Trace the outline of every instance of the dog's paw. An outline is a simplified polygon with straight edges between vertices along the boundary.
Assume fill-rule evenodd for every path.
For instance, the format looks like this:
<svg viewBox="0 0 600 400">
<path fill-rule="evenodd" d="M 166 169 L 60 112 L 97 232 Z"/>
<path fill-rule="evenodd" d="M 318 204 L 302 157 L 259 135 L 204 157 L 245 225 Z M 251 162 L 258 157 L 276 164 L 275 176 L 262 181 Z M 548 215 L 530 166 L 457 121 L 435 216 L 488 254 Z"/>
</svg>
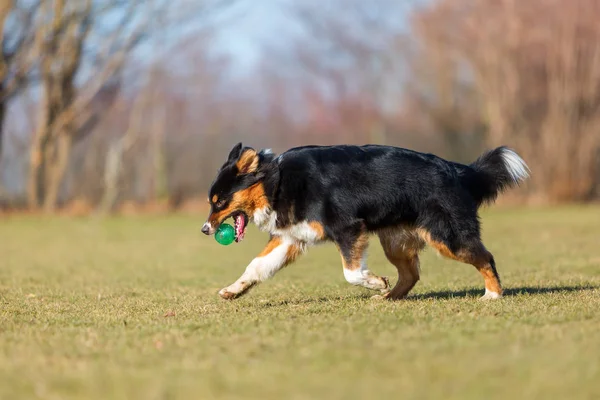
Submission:
<svg viewBox="0 0 600 400">
<path fill-rule="evenodd" d="M 385 286 L 381 291 L 384 295 L 390 292 L 391 290 L 390 282 L 389 281 L 388 277 L 382 276 L 381 278 L 385 285 Z"/>
<path fill-rule="evenodd" d="M 238 281 L 233 284 L 227 287 L 220 290 L 219 294 L 223 299 L 230 300 L 235 299 L 247 293 L 256 283 L 247 281 Z"/>
<path fill-rule="evenodd" d="M 490 300 L 494 300 L 502 298 L 502 294 L 490 291 L 488 291 L 487 288 L 485 293 L 481 298 L 480 296 L 479 300 L 484 301 Z"/>
<path fill-rule="evenodd" d="M 218 293 L 220 297 L 226 300 L 232 300 L 236 298 L 240 295 L 239 293 L 235 293 L 227 290 L 229 289 L 227 288 L 222 288 Z"/>
</svg>

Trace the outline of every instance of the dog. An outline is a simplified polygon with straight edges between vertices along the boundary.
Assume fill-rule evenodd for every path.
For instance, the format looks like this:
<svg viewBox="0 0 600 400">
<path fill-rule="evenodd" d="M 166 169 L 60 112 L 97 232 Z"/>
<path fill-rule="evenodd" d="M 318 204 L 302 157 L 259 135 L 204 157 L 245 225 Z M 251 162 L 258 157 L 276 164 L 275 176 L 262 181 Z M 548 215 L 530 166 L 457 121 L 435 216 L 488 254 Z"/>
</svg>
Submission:
<svg viewBox="0 0 600 400">
<path fill-rule="evenodd" d="M 481 242 L 478 208 L 485 203 L 492 203 L 501 192 L 520 183 L 529 177 L 529 168 L 522 158 L 510 148 L 500 147 L 485 153 L 469 165 L 448 161 L 434 155 L 384 145 L 364 145 L 308 146 L 293 148 L 277 156 L 269 150 L 257 151 L 240 143 L 233 147 L 210 187 L 209 194 L 210 213 L 201 231 L 207 235 L 213 235 L 222 222 L 231 217 L 235 223 L 235 241 L 242 241 L 249 220 L 271 236 L 262 253 L 252 260 L 238 280 L 218 292 L 223 299 L 235 299 L 295 260 L 311 246 L 326 241 L 333 241 L 341 254 L 344 277 L 350 284 L 381 292 L 378 296 L 393 300 L 404 299 L 417 282 L 420 274 L 419 253 L 427 243 L 445 257 L 473 265 L 484 278 L 485 292 L 481 299 L 499 299 L 502 295 L 502 287 L 493 256 Z M 387 259 L 397 268 L 398 279 L 392 289 L 387 278 L 376 275 L 367 267 L 366 254 L 370 234 L 377 234 Z"/>
</svg>

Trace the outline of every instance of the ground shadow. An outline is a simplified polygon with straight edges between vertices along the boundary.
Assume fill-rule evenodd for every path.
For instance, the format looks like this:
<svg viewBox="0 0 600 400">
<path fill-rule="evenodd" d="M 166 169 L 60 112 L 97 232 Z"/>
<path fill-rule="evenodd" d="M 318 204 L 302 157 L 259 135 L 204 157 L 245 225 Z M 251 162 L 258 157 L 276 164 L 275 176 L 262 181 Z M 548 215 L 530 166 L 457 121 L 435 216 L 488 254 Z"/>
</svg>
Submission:
<svg viewBox="0 0 600 400">
<path fill-rule="evenodd" d="M 292 306 L 325 303 L 333 303 L 348 300 L 364 300 L 369 299 L 374 295 L 369 292 L 362 294 L 350 294 L 346 296 L 326 296 L 306 298 L 295 298 L 283 300 L 273 300 L 263 301 L 257 304 L 252 302 L 252 307 L 258 306 L 264 308 Z M 504 289 L 504 297 L 520 295 L 538 295 L 554 293 L 564 293 L 577 292 L 600 289 L 600 286 L 586 285 L 578 286 L 560 286 L 538 287 L 528 287 L 528 286 L 508 288 Z M 484 288 L 480 289 L 470 289 L 450 291 L 441 291 L 410 295 L 407 297 L 406 301 L 414 301 L 430 299 L 439 299 L 466 298 L 470 297 L 474 298 L 478 298 L 484 294 Z"/>
<path fill-rule="evenodd" d="M 504 297 L 513 296 L 524 294 L 529 295 L 537 295 L 553 293 L 564 293 L 585 291 L 598 289 L 600 286 L 586 285 L 582 285 L 578 286 L 560 286 L 538 287 L 516 287 L 504 289 Z M 465 289 L 467 290 L 447 291 L 433 292 L 413 295 L 408 297 L 409 300 L 440 299 L 445 299 L 471 297 L 481 297 L 484 293 L 484 289 Z"/>
</svg>

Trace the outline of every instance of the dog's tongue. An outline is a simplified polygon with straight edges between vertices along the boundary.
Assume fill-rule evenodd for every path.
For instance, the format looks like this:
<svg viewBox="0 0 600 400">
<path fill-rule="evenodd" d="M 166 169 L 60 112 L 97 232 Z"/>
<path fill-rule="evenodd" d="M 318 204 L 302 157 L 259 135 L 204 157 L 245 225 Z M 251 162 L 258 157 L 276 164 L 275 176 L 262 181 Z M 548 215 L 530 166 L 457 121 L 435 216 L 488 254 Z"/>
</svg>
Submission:
<svg viewBox="0 0 600 400">
<path fill-rule="evenodd" d="M 235 220 L 235 224 L 236 242 L 243 240 L 245 233 L 245 220 L 242 214 L 236 216 Z"/>
</svg>

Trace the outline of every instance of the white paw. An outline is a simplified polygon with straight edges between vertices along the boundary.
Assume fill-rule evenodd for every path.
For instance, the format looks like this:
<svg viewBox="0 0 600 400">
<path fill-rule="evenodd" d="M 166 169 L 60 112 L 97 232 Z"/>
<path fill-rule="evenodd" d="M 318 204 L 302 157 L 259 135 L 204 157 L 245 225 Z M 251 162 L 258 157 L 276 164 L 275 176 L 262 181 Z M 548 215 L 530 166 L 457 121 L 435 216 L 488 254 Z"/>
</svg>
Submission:
<svg viewBox="0 0 600 400">
<path fill-rule="evenodd" d="M 240 294 L 229 291 L 228 288 L 222 288 L 218 293 L 223 299 L 230 300 L 235 299 Z"/>
<path fill-rule="evenodd" d="M 224 299 L 231 300 L 239 297 L 243 295 L 248 292 L 248 290 L 255 284 L 247 281 L 238 281 L 227 287 L 220 290 L 219 295 Z"/>
<path fill-rule="evenodd" d="M 498 293 L 490 291 L 486 289 L 485 294 L 479 299 L 482 300 L 493 300 L 498 299 L 502 297 L 502 295 Z"/>
<path fill-rule="evenodd" d="M 373 275 L 369 275 L 360 285 L 372 290 L 377 290 L 384 294 L 388 293 L 391 290 L 390 287 L 389 281 L 387 277 L 380 277 Z"/>
</svg>

